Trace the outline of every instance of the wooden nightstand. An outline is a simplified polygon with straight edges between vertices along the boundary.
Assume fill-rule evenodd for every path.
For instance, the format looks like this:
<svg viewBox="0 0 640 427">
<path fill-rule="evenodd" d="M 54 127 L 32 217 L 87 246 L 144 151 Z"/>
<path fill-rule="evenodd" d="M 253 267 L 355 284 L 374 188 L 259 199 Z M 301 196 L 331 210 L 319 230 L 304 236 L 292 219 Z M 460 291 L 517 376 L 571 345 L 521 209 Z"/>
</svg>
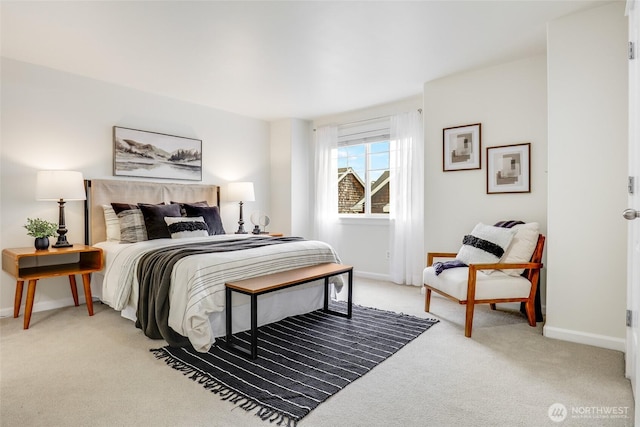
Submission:
<svg viewBox="0 0 640 427">
<path fill-rule="evenodd" d="M 50 248 L 46 250 L 36 250 L 32 247 L 18 248 L 9 248 L 2 251 L 2 269 L 17 279 L 14 306 L 14 318 L 19 317 L 24 282 L 28 280 L 28 287 L 25 308 L 24 329 L 28 329 L 32 311 L 36 286 L 38 279 L 49 278 L 59 276 L 68 276 L 75 306 L 79 306 L 75 274 L 81 274 L 83 282 L 86 302 L 89 316 L 94 315 L 90 284 L 90 273 L 100 271 L 103 267 L 103 256 L 102 249 L 75 243 L 72 247 L 64 248 Z"/>
</svg>

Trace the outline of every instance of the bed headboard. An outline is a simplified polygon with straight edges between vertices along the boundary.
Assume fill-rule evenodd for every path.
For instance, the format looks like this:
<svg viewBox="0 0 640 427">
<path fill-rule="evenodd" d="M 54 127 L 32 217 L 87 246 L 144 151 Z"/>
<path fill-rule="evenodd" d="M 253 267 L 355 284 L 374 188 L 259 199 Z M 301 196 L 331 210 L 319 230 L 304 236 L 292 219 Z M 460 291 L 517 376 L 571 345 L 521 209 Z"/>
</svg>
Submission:
<svg viewBox="0 0 640 427">
<path fill-rule="evenodd" d="M 113 202 L 122 203 L 150 203 L 155 204 L 163 202 L 168 203 L 172 201 L 179 202 L 196 202 L 206 200 L 210 206 L 220 206 L 220 187 L 215 185 L 166 183 L 122 180 L 110 180 L 94 179 L 85 181 L 85 186 L 87 193 L 87 199 L 85 203 L 85 244 L 93 244 L 106 240 L 106 227 L 102 205 L 108 205 Z"/>
</svg>

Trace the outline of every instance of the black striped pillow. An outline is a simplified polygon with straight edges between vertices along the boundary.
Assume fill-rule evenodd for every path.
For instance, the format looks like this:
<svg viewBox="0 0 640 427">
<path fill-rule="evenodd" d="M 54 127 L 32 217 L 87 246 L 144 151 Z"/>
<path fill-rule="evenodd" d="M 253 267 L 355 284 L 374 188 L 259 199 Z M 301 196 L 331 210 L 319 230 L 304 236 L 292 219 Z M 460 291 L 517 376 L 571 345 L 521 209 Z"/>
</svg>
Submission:
<svg viewBox="0 0 640 427">
<path fill-rule="evenodd" d="M 511 242 L 516 232 L 515 229 L 492 226 L 479 223 L 474 228 L 471 233 L 463 237 L 463 245 L 455 258 L 466 264 L 489 263 L 495 263 L 499 261 Z"/>
</svg>

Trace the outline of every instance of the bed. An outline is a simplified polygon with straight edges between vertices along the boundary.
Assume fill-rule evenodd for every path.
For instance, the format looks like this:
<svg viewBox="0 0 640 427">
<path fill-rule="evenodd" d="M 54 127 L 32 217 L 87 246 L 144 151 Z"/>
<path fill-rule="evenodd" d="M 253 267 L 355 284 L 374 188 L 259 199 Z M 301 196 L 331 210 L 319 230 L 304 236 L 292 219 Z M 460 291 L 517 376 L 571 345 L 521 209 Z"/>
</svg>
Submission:
<svg viewBox="0 0 640 427">
<path fill-rule="evenodd" d="M 87 180 L 86 231 L 87 243 L 103 249 L 105 256 L 105 269 L 93 275 L 92 292 L 97 298 L 134 322 L 151 338 L 163 338 L 172 345 L 184 345 L 184 338 L 198 351 L 208 351 L 216 338 L 225 336 L 225 314 L 224 283 L 305 266 L 330 262 L 340 263 L 340 259 L 331 246 L 323 242 L 292 237 L 283 237 L 225 234 L 221 222 L 209 214 L 219 212 L 219 187 L 212 185 L 113 180 Z M 259 325 L 275 322 L 286 317 L 316 310 L 323 305 L 323 285 L 321 281 L 261 296 L 258 314 Z M 234 295 L 233 333 L 250 329 L 250 311 L 249 296 Z M 168 212 L 172 214 L 161 234 L 146 226 Z M 127 214 L 135 215 L 138 222 L 135 227 L 122 227 Z M 140 236 L 132 237 L 131 228 L 149 228 L 146 240 Z M 333 282 L 338 287 L 343 284 L 340 276 Z M 109 210 L 109 206 L 121 208 L 118 213 Z M 131 212 L 137 208 L 144 209 L 144 214 Z M 141 215 L 147 224 L 139 225 Z M 176 204 L 181 214 L 176 215 Z M 149 323 L 158 322 L 157 328 Z"/>
</svg>

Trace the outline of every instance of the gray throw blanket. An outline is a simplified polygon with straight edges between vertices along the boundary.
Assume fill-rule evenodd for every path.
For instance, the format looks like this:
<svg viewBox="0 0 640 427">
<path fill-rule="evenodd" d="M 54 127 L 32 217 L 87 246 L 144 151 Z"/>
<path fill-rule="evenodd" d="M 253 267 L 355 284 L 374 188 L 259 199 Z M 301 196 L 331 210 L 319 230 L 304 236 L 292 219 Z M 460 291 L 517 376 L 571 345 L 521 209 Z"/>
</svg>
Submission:
<svg viewBox="0 0 640 427">
<path fill-rule="evenodd" d="M 146 336 L 155 339 L 164 338 L 170 346 L 184 346 L 189 345 L 189 340 L 172 329 L 168 326 L 169 308 L 169 291 L 173 267 L 179 260 L 187 256 L 219 252 L 235 251 L 304 240 L 299 237 L 285 237 L 275 238 L 251 237 L 246 238 L 221 241 L 193 243 L 157 249 L 146 254 L 139 261 L 137 272 L 140 289 L 138 302 L 136 327 L 142 329 Z"/>
<path fill-rule="evenodd" d="M 468 266 L 462 262 L 456 259 L 453 260 L 441 262 L 437 262 L 433 263 L 434 271 L 435 269 L 435 274 L 437 275 L 441 274 L 444 270 L 452 268 L 464 267 Z"/>
</svg>

